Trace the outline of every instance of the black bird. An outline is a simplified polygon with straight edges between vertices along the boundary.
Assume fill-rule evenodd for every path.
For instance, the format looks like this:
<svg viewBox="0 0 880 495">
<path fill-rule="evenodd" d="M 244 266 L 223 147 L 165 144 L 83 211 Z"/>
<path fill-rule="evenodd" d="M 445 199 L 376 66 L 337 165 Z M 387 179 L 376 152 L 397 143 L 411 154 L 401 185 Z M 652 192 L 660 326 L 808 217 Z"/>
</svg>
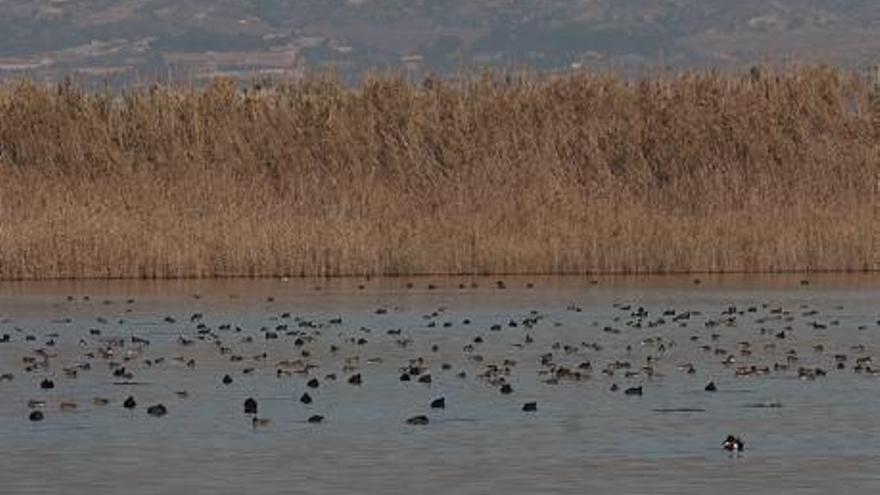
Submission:
<svg viewBox="0 0 880 495">
<path fill-rule="evenodd" d="M 430 420 L 427 416 L 423 415 L 418 415 L 408 418 L 406 421 L 407 424 L 414 425 L 424 425 L 428 424 Z"/>
<path fill-rule="evenodd" d="M 323 421 L 324 417 L 321 415 L 311 415 L 307 420 L 308 423 L 315 424 L 320 423 Z"/>
<path fill-rule="evenodd" d="M 128 396 L 123 403 L 123 407 L 130 410 L 135 408 L 137 404 L 133 396 Z"/>
<path fill-rule="evenodd" d="M 537 411 L 537 402 L 528 402 L 523 405 L 522 410 L 526 412 L 532 412 Z"/>
<path fill-rule="evenodd" d="M 505 395 L 510 394 L 513 392 L 513 387 L 509 384 L 505 383 L 500 389 L 500 392 Z"/>
<path fill-rule="evenodd" d="M 639 387 L 633 387 L 627 388 L 624 392 L 625 395 L 636 395 L 640 396 L 643 395 L 643 391 L 642 386 L 637 386 Z"/>
<path fill-rule="evenodd" d="M 312 378 L 307 382 L 307 386 L 314 389 L 319 387 L 319 382 L 316 378 Z"/>
<path fill-rule="evenodd" d="M 437 409 L 441 409 L 445 408 L 445 399 L 444 397 L 440 397 L 435 399 L 431 401 L 430 406 L 432 408 Z"/>
<path fill-rule="evenodd" d="M 29 416 L 30 421 L 37 422 L 37 421 L 41 421 L 45 418 L 43 412 L 39 411 L 32 411 Z"/>
<path fill-rule="evenodd" d="M 710 392 L 715 392 L 718 390 L 716 385 L 714 381 L 710 381 L 705 387 L 705 391 Z"/>
<path fill-rule="evenodd" d="M 361 385 L 362 382 L 362 378 L 360 373 L 353 375 L 348 379 L 348 383 L 352 385 Z"/>
<path fill-rule="evenodd" d="M 40 385 L 41 389 L 53 389 L 54 387 L 54 382 L 48 378 L 41 381 Z"/>
<path fill-rule="evenodd" d="M 222 379 L 222 383 L 225 385 L 228 385 L 232 383 L 233 381 L 232 377 L 230 375 L 226 374 Z"/>
<path fill-rule="evenodd" d="M 244 401 L 244 414 L 257 414 L 258 408 L 257 402 L 254 398 L 249 398 Z"/>
<path fill-rule="evenodd" d="M 147 413 L 152 416 L 157 417 L 161 417 L 167 414 L 167 407 L 162 404 L 157 404 L 147 408 Z"/>
<path fill-rule="evenodd" d="M 300 400 L 301 403 L 306 404 L 311 404 L 313 401 L 312 397 L 307 393 L 303 393 L 299 400 Z"/>
</svg>

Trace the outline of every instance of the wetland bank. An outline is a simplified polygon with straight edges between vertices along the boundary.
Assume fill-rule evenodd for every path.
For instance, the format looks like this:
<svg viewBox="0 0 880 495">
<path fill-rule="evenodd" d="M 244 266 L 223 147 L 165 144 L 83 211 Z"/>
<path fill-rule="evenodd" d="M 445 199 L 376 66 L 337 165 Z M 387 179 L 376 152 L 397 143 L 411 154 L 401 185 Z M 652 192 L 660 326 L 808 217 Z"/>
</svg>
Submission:
<svg viewBox="0 0 880 495">
<path fill-rule="evenodd" d="M 880 269 L 878 186 L 880 99 L 874 86 L 855 75 L 828 67 L 796 66 L 728 72 L 709 70 L 626 79 L 609 74 L 510 75 L 489 73 L 470 77 L 413 81 L 392 74 L 369 77 L 354 88 L 322 75 L 243 88 L 222 79 L 207 87 L 157 86 L 115 93 L 62 84 L 6 83 L 0 89 L 0 279 L 460 274 L 853 271 Z"/>
</svg>

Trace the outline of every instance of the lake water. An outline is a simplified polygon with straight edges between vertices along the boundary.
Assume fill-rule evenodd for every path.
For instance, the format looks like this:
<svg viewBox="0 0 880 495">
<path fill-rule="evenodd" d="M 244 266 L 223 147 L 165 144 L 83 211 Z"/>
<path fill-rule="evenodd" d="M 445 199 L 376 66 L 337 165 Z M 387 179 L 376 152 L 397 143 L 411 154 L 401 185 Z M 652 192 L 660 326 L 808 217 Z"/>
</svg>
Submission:
<svg viewBox="0 0 880 495">
<path fill-rule="evenodd" d="M 880 489 L 880 379 L 870 358 L 880 346 L 880 275 L 810 276 L 806 285 L 800 276 L 755 276 L 695 277 L 504 277 L 505 289 L 497 288 L 496 278 L 435 278 L 352 280 L 261 280 L 0 283 L 0 335 L 9 334 L 9 342 L 0 343 L 0 372 L 15 376 L 0 382 L 0 494 L 306 493 L 705 493 L 712 491 L 763 493 L 817 493 Z M 412 359 L 421 357 L 432 383 L 399 380 Z M 254 428 L 242 405 L 247 397 L 256 398 L 264 425 Z M 746 450 L 736 455 L 720 449 L 728 433 L 742 437 Z M 146 407 L 160 402 L 168 408 L 165 417 L 148 416 Z M 406 418 L 424 414 L 431 420 L 427 425 L 406 425 Z M 430 409 L 431 400 L 444 396 L 446 409 Z M 126 369 L 132 376 L 114 376 L 111 362 Z M 624 388 L 642 386 L 642 396 L 624 395 Z M 138 402 L 132 411 L 121 406 L 128 395 Z M 523 412 L 523 403 L 537 401 L 537 412 Z M 42 410 L 44 421 L 29 421 L 30 412 Z M 736 368 L 752 366 L 759 372 L 737 375 Z M 63 371 L 88 363 L 73 378 Z M 502 395 L 499 376 L 514 388 Z M 319 425 L 305 421 L 312 414 L 325 417 Z M 61 411 L 61 401 L 75 402 L 76 409 Z M 306 391 L 314 398 L 308 406 L 298 399 Z M 54 389 L 39 388 L 46 377 L 54 381 Z M 95 396 L 111 400 L 107 405 L 93 405 Z M 311 377 L 320 380 L 317 389 L 306 386 Z M 482 377 L 493 364 L 502 371 Z M 35 409 L 28 406 L 32 399 L 46 402 Z M 347 383 L 358 372 L 362 385 Z M 718 392 L 703 390 L 713 380 Z"/>
</svg>

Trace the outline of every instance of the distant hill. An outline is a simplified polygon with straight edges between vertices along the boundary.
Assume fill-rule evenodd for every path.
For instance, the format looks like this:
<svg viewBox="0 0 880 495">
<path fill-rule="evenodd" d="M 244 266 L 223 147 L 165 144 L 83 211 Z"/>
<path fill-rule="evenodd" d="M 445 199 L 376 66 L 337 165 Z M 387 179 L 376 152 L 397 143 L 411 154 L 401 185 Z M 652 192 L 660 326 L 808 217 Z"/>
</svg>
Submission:
<svg viewBox="0 0 880 495">
<path fill-rule="evenodd" d="M 445 72 L 485 66 L 550 70 L 578 67 L 611 67 L 628 70 L 646 67 L 728 66 L 791 59 L 824 61 L 856 69 L 880 62 L 880 2 L 871 0 L 297 0 L 0 0 L 0 77 L 56 78 L 75 73 L 87 78 L 106 78 L 133 82 L 171 77 L 194 79 L 216 76 L 295 75 L 308 68 L 334 68 L 352 79 L 372 68 L 401 67 L 414 73 Z"/>
</svg>

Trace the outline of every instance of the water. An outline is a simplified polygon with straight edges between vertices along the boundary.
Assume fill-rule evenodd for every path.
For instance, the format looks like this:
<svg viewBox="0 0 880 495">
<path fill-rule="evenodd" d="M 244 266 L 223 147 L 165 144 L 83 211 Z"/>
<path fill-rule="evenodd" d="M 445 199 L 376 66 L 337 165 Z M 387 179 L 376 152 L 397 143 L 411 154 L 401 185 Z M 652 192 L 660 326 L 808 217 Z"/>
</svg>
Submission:
<svg viewBox="0 0 880 495">
<path fill-rule="evenodd" d="M 495 279 L 413 279 L 349 280 L 0 283 L 0 334 L 9 333 L 12 342 L 0 344 L 0 373 L 14 373 L 14 380 L 0 382 L 1 493 L 322 493 L 704 493 L 716 489 L 762 493 L 826 493 L 834 489 L 878 489 L 880 376 L 853 370 L 857 358 L 875 354 L 880 330 L 880 277 L 875 275 L 814 276 L 803 286 L 800 277 L 712 277 L 694 285 L 692 277 L 610 278 L 506 278 L 506 289 L 495 288 Z M 562 378 L 552 386 L 540 357 L 549 352 L 557 365 L 574 370 L 588 360 L 593 367 L 579 380 Z M 507 396 L 479 374 L 506 359 L 514 360 L 508 379 L 515 392 Z M 420 355 L 433 378 L 430 384 L 400 381 L 401 368 Z M 86 357 L 108 341 L 134 335 L 151 341 L 142 351 L 128 340 L 111 358 Z M 744 377 L 734 376 L 736 367 L 782 364 L 793 349 L 799 360 L 785 370 Z M 41 348 L 54 355 L 47 368 L 26 372 L 22 358 Z M 259 401 L 259 416 L 272 422 L 256 430 L 242 410 L 243 399 L 253 396 Z M 318 365 L 307 375 L 277 376 L 278 363 L 288 360 Z M 741 435 L 747 447 L 735 456 L 719 448 L 727 433 Z M 29 422 L 28 399 L 45 399 L 45 421 Z M 134 374 L 133 385 L 111 375 L 108 361 L 119 362 Z M 620 368 L 610 377 L 601 371 L 614 361 L 630 362 L 632 377 Z M 166 404 L 170 414 L 160 419 L 146 415 L 147 405 Z M 798 379 L 798 367 L 827 371 L 814 380 Z M 88 361 L 92 366 L 70 379 L 62 370 Z M 677 323 L 663 310 L 701 312 Z M 406 425 L 406 417 L 428 414 L 428 426 Z M 261 326 L 273 330 L 286 323 L 277 340 L 267 340 Z M 642 385 L 644 396 L 625 396 L 622 389 Z M 445 410 L 430 410 L 431 399 L 446 397 Z M 120 405 L 131 394 L 139 403 L 133 412 Z M 78 403 L 75 411 L 59 411 L 62 399 Z M 836 369 L 835 353 L 848 355 L 843 370 Z M 38 383 L 50 376 L 56 388 L 42 391 Z M 350 385 L 345 379 L 359 371 L 363 385 Z M 535 413 L 521 411 L 528 400 L 539 403 Z M 297 400 L 307 390 L 315 400 L 308 406 Z M 314 413 L 326 417 L 320 425 L 305 422 Z M 112 400 L 106 407 L 91 404 L 94 396 Z M 197 324 L 204 323 L 210 333 L 198 340 Z M 523 319 L 541 316 L 532 328 L 523 327 Z M 751 356 L 742 355 L 740 342 L 750 342 Z M 652 357 L 653 377 L 640 368 Z M 305 386 L 309 377 L 320 379 L 317 390 Z M 678 368 L 688 362 L 697 369 L 691 375 Z M 734 315 L 735 323 L 706 327 Z M 720 391 L 703 391 L 710 379 Z M 346 357 L 360 360 L 344 371 Z M 205 315 L 200 322 L 189 321 L 196 311 Z M 741 314 L 721 315 L 731 305 Z M 632 316 L 642 306 L 648 317 Z M 296 337 L 313 338 L 296 347 Z M 480 287 L 458 289 L 474 280 Z M 667 323 L 648 327 L 661 316 Z M 299 327 L 300 320 L 321 328 Z M 227 372 L 234 383 L 220 383 Z M 166 359 L 147 367 L 145 360 Z M 178 336 L 193 340 L 181 346 Z M 735 364 L 721 363 L 732 354 Z"/>
</svg>

